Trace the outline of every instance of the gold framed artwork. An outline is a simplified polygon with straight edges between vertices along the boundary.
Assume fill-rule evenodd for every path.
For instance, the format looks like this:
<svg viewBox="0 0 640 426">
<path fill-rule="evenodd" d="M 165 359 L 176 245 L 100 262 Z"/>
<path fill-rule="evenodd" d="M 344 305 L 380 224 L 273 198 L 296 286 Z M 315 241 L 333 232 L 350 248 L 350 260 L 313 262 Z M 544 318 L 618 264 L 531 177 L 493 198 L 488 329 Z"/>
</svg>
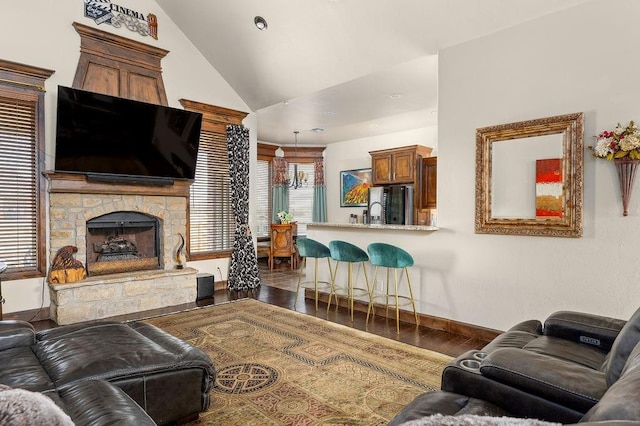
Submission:
<svg viewBox="0 0 640 426">
<path fill-rule="evenodd" d="M 476 193 L 475 232 L 489 234 L 567 237 L 581 237 L 583 230 L 583 161 L 584 117 L 583 113 L 570 114 L 480 128 L 476 132 Z"/>
</svg>

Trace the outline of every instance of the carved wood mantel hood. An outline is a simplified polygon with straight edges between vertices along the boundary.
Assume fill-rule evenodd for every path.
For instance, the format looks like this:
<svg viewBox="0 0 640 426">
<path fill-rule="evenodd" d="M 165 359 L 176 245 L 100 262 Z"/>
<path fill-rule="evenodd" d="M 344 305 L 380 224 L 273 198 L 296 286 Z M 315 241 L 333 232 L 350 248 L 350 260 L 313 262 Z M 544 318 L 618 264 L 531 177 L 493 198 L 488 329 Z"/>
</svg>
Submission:
<svg viewBox="0 0 640 426">
<path fill-rule="evenodd" d="M 167 98 L 162 77 L 161 59 L 169 53 L 169 51 L 106 32 L 74 22 L 73 26 L 81 38 L 80 56 L 73 83 L 73 87 L 94 92 L 146 102 L 168 106 Z"/>
</svg>

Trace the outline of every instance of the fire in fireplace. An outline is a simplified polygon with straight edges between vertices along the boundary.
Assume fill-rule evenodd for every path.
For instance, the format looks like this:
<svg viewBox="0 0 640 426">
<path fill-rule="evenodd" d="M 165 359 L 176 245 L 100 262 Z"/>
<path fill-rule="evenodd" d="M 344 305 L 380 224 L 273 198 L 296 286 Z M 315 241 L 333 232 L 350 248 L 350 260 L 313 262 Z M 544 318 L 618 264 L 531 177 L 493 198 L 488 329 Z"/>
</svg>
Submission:
<svg viewBox="0 0 640 426">
<path fill-rule="evenodd" d="M 157 269 L 161 268 L 159 254 L 160 250 L 159 227 L 159 220 L 152 216 L 137 212 L 120 211 L 103 215 L 87 221 L 87 271 L 89 275 L 100 275 L 141 270 Z"/>
</svg>

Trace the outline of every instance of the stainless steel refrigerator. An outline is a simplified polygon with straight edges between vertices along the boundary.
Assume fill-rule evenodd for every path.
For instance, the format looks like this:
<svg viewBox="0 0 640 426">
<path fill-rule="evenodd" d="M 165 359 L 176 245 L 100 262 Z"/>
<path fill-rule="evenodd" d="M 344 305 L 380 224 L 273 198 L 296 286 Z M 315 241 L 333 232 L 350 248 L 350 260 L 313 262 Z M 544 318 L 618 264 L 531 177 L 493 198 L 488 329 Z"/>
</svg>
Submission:
<svg viewBox="0 0 640 426">
<path fill-rule="evenodd" d="M 369 199 L 368 212 L 371 224 L 377 224 L 376 223 L 409 225 L 414 223 L 414 189 L 413 185 L 390 185 L 390 186 L 369 187 Z"/>
</svg>

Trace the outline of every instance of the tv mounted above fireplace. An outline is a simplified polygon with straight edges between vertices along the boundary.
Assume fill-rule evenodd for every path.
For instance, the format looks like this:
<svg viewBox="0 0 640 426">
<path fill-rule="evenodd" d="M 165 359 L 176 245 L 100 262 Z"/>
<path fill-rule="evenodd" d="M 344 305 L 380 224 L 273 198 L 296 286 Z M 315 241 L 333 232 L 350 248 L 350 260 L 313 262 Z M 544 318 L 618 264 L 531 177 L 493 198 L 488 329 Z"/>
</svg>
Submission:
<svg viewBox="0 0 640 426">
<path fill-rule="evenodd" d="M 85 173 L 89 179 L 117 182 L 136 182 L 150 184 L 172 184 L 174 179 L 194 179 L 202 119 L 202 114 L 185 110 L 131 100 L 67 87 L 58 86 L 55 164 L 55 172 Z"/>
</svg>

